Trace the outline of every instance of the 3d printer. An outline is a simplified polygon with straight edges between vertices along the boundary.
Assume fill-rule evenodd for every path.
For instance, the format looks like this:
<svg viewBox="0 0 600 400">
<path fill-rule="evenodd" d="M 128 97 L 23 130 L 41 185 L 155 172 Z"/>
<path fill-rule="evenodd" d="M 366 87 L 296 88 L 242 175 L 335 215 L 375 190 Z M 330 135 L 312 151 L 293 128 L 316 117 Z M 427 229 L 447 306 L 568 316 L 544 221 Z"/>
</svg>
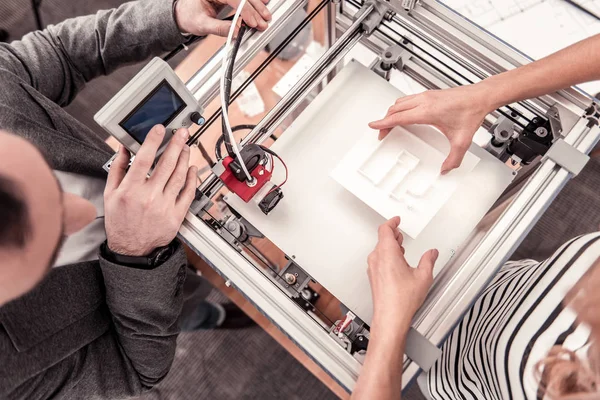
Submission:
<svg viewBox="0 0 600 400">
<path fill-rule="evenodd" d="M 271 0 L 273 19 L 267 31 L 242 34 L 230 75 L 234 77 L 269 44 L 269 55 L 230 95 L 228 102 L 234 101 L 320 12 L 326 13 L 328 49 L 265 116 L 241 141 L 239 155 L 227 148 L 198 189 L 197 197 L 180 231 L 180 237 L 346 389 L 353 389 L 368 342 L 372 305 L 366 270 L 366 258 L 376 242 L 375 227 L 394 212 L 402 215 L 407 260 L 412 263 L 428 248 L 440 249 L 434 285 L 426 301 L 414 319 L 404 364 L 404 386 L 435 361 L 441 344 L 487 283 L 518 245 L 566 182 L 584 167 L 588 153 L 600 138 L 597 107 L 588 96 L 574 89 L 502 107 L 486 117 L 481 129 L 486 140 L 473 143 L 461 168 L 442 178 L 435 172 L 450 147 L 445 138 L 431 127 L 419 126 L 399 128 L 381 143 L 366 125 L 381 116 L 393 101 L 404 94 L 394 84 L 406 79 L 427 90 L 473 83 L 530 61 L 527 57 L 435 0 L 322 0 L 275 46 L 273 41 L 307 4 L 306 0 Z M 184 85 L 195 100 L 189 112 L 202 112 L 219 93 L 220 68 L 227 49 L 221 49 Z M 317 305 L 321 286 L 340 301 L 346 317 L 332 320 Z M 287 262 L 273 264 L 255 244 L 266 240 L 279 249 Z M 219 119 L 220 111 L 213 113 L 190 138 L 190 145 L 202 139 L 202 134 Z M 264 144 L 285 121 L 286 127 L 270 147 Z M 284 161 L 285 168 L 274 169 L 276 157 Z"/>
</svg>

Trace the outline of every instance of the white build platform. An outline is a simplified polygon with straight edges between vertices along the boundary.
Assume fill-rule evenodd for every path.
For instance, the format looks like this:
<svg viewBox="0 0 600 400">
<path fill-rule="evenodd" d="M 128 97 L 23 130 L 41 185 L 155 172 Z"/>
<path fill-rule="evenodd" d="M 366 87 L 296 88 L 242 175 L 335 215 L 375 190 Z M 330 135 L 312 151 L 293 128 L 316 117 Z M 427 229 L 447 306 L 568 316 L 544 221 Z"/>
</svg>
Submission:
<svg viewBox="0 0 600 400">
<path fill-rule="evenodd" d="M 368 133 L 368 122 L 381 118 L 398 97 L 404 96 L 400 91 L 359 63 L 353 61 L 341 71 L 271 147 L 286 161 L 290 174 L 288 182 L 283 186 L 284 198 L 268 216 L 264 215 L 253 202 L 246 204 L 234 194 L 227 195 L 226 201 L 289 256 L 295 256 L 295 261 L 314 278 L 363 320 L 370 324 L 372 316 L 371 292 L 367 275 L 367 257 L 377 243 L 377 227 L 386 219 L 332 178 L 331 174 L 344 158 Z M 476 145 L 471 145 L 470 152 L 478 162 L 456 183 L 455 187 L 415 238 L 405 236 L 404 245 L 408 262 L 414 266 L 425 251 L 436 247 L 440 252 L 434 275 L 444 266 L 513 178 L 512 170 Z M 449 150 L 449 143 L 443 135 L 430 127 L 406 127 L 406 134 L 417 134 L 418 139 L 445 157 Z M 284 179 L 284 169 L 277 163 L 273 180 L 276 184 Z M 373 170 L 362 163 L 362 172 L 376 180 L 377 168 Z M 411 163 L 411 154 L 402 156 L 402 162 Z M 371 133 L 375 139 L 377 132 Z"/>
</svg>

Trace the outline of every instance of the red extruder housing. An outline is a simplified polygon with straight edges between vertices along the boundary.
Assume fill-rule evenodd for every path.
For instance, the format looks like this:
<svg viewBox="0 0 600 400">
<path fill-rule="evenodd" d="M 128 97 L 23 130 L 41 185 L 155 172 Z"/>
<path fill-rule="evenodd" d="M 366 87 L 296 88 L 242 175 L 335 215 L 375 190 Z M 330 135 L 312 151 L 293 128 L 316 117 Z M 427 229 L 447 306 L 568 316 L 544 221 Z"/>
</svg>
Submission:
<svg viewBox="0 0 600 400">
<path fill-rule="evenodd" d="M 231 170 L 230 171 L 229 165 L 234 159 L 230 157 L 225 157 L 223 160 L 223 166 L 225 170 L 219 177 L 227 187 L 227 188 L 233 192 L 246 202 L 249 202 L 264 185 L 271 179 L 272 173 L 266 169 L 263 165 L 259 165 L 249 174 L 256 179 L 256 184 L 252 187 L 248 185 L 246 181 L 240 181 L 236 178 Z"/>
</svg>

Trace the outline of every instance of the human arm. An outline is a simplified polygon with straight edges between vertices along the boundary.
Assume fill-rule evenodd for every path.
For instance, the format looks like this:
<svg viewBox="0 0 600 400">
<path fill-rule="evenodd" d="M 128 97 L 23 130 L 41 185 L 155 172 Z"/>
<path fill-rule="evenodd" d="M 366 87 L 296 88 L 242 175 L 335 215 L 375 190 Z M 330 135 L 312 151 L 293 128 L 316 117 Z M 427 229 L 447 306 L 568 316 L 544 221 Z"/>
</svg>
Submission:
<svg viewBox="0 0 600 400">
<path fill-rule="evenodd" d="M 157 248 L 169 245 L 174 239 L 194 197 L 197 182 L 195 166 L 189 167 L 189 148 L 185 143 L 188 133 L 186 129 L 181 129 L 173 136 L 149 178 L 147 177 L 166 132 L 164 127 L 158 125 L 151 129 L 132 164 L 128 169 L 130 155 L 122 147 L 111 166 L 104 194 L 107 246 L 112 252 L 128 256 L 146 256 Z M 156 269 L 146 270 L 109 261 L 101 250 L 100 264 L 105 283 L 107 305 L 110 312 L 116 338 L 142 388 L 148 388 L 159 382 L 168 372 L 174 355 L 177 335 L 179 331 L 177 323 L 182 304 L 182 287 L 185 277 L 187 262 L 183 249 L 180 244 L 173 255 Z"/>
<path fill-rule="evenodd" d="M 581 83 L 600 79 L 600 35 L 595 35 L 539 60 L 523 66 L 488 78 L 478 83 L 444 90 L 433 90 L 399 99 L 391 106 L 383 119 L 371 123 L 369 127 L 380 130 L 380 138 L 385 137 L 393 127 L 401 125 L 420 124 L 433 125 L 448 137 L 451 145 L 451 151 L 441 168 L 443 173 L 458 167 L 470 145 L 474 134 L 481 125 L 486 115 L 504 105 L 530 98 L 540 96 Z"/>
<path fill-rule="evenodd" d="M 123 263 L 103 246 L 98 260 L 52 268 L 47 278 L 23 298 L 0 309 L 0 322 L 9 329 L 0 331 L 0 346 L 5 368 L 0 368 L 0 398 L 47 398 L 54 396 L 61 398 L 121 398 L 137 394 L 153 386 L 166 376 L 174 357 L 187 263 L 183 247 L 174 243 L 175 247 L 168 247 L 173 253 L 152 265 Z M 148 173 L 165 133 L 164 127 L 155 127 L 149 133 L 132 165 L 128 169 L 129 155 L 121 150 L 111 166 L 104 196 L 104 223 L 109 248 L 114 252 L 132 256 L 144 256 L 154 249 L 172 243 L 195 194 L 197 168 L 188 168 L 189 154 L 185 142 L 188 133 L 184 130 L 173 135 L 150 177 Z M 23 336 L 25 341 L 14 341 Z"/>
<path fill-rule="evenodd" d="M 215 20 L 216 13 L 225 1 L 213 2 L 202 0 L 179 0 L 175 11 L 172 0 L 144 0 L 126 3 L 115 9 L 100 11 L 94 15 L 73 18 L 56 25 L 48 26 L 45 30 L 33 32 L 10 44 L 0 44 L 0 68 L 10 71 L 60 106 L 67 106 L 88 81 L 101 75 L 106 75 L 123 66 L 148 59 L 171 50 L 186 40 L 182 31 L 199 35 L 222 34 L 229 22 Z M 250 26 L 264 27 L 271 14 L 265 14 L 263 3 L 259 0 L 246 7 L 244 12 Z M 226 0 L 236 6 L 238 0 Z M 258 8 L 259 2 L 263 8 Z"/>
<path fill-rule="evenodd" d="M 164 127 L 157 125 L 149 133 L 131 165 L 128 169 L 130 155 L 122 147 L 111 167 L 104 194 L 107 246 L 112 252 L 129 256 L 146 256 L 157 248 L 169 245 L 174 239 L 194 197 L 197 182 L 195 166 L 189 167 L 189 148 L 185 143 L 188 133 L 186 129 L 178 130 L 161 156 L 151 176 L 147 178 L 154 159 L 166 132 Z M 182 246 L 178 245 L 174 254 L 160 266 L 149 271 L 108 261 L 101 251 L 100 264 L 105 282 L 106 298 L 119 344 L 138 376 L 142 387 L 150 387 L 162 379 L 169 370 L 174 355 L 176 338 L 179 331 L 177 321 L 182 305 L 182 285 L 185 279 L 186 258 Z"/>
<path fill-rule="evenodd" d="M 410 328 L 413 316 L 422 304 L 433 281 L 433 268 L 439 254 L 437 250 L 430 250 L 424 254 L 416 268 L 409 267 L 404 257 L 403 237 L 398 228 L 400 217 L 394 217 L 379 227 L 379 242 L 368 258 L 368 273 L 372 291 L 374 311 L 370 334 L 370 342 L 360 376 L 352 395 L 352 399 L 400 399 L 402 384 L 402 368 L 406 337 Z"/>
</svg>

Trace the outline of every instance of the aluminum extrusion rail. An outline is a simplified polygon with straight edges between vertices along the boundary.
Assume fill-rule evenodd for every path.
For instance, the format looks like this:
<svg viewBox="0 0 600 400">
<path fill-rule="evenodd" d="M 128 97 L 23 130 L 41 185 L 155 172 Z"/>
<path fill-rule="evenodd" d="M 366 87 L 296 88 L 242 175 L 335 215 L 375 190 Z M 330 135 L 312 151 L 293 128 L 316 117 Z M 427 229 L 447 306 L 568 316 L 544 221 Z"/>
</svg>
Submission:
<svg viewBox="0 0 600 400">
<path fill-rule="evenodd" d="M 370 13 L 374 8 L 369 5 L 366 10 L 353 23 L 349 28 L 311 68 L 304 75 L 297 84 L 292 87 L 288 92 L 270 111 L 257 125 L 247 137 L 242 141 L 242 145 L 250 143 L 260 143 L 266 139 L 280 122 L 303 100 L 306 95 L 322 81 L 364 35 L 362 28 L 362 22 Z M 214 192 L 215 188 L 221 188 L 223 183 L 214 183 L 219 180 L 216 176 L 212 175 L 204 181 L 200 188 L 201 192 L 210 187 Z"/>
</svg>

